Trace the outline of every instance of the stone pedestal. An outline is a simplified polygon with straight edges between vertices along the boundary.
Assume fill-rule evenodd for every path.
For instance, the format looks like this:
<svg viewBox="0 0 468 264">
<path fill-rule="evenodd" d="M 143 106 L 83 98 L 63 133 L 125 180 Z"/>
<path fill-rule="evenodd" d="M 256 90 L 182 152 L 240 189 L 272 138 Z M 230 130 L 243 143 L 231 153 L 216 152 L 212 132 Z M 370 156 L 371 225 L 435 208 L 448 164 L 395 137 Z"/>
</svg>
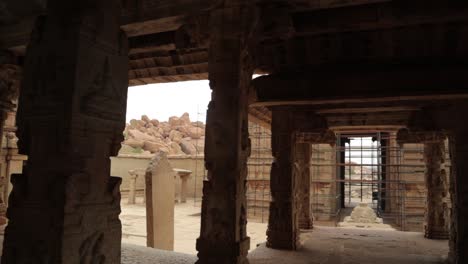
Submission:
<svg viewBox="0 0 468 264">
<path fill-rule="evenodd" d="M 10 196 L 7 215 L 10 220 L 5 232 L 2 263 L 52 263 L 56 264 L 101 263 L 120 263 L 121 254 L 120 191 L 120 178 L 110 177 L 110 156 L 116 156 L 123 140 L 128 82 L 128 49 L 125 34 L 120 31 L 120 8 L 117 1 L 106 0 L 88 1 L 69 1 L 49 0 L 48 17 L 42 16 L 38 18 L 28 46 L 18 112 L 18 123 L 19 151 L 29 158 L 22 175 L 12 175 L 13 190 Z"/>
<path fill-rule="evenodd" d="M 293 165 L 294 141 L 292 115 L 294 114 L 287 110 L 289 109 L 275 108 L 272 111 L 272 152 L 274 159 L 272 166 L 270 183 L 272 200 L 270 204 L 270 210 L 268 227 L 267 232 L 267 246 L 276 249 L 282 249 L 295 250 L 298 245 L 298 231 L 297 212 L 296 208 L 297 198 L 294 192 L 296 189 L 296 180 L 293 174 Z"/>
<path fill-rule="evenodd" d="M 168 160 L 165 152 L 159 151 L 151 161 L 146 171 L 145 179 L 146 185 L 146 197 L 147 219 L 147 246 L 164 250 L 173 250 L 174 246 L 174 208 L 175 204 L 174 200 L 175 192 L 175 184 L 174 179 L 175 173 Z"/>
<path fill-rule="evenodd" d="M 248 46 L 251 27 L 255 14 L 250 1 L 225 1 L 224 6 L 211 12 L 211 22 L 209 72 L 210 85 L 212 90 L 212 99 L 208 107 L 205 144 L 205 165 L 208 172 L 208 180 L 203 183 L 203 193 L 200 237 L 197 241 L 198 264 L 243 264 L 248 263 L 247 254 L 250 247 L 250 240 L 247 236 L 246 228 L 247 222 L 246 187 L 247 167 L 247 159 L 250 154 L 250 142 L 248 134 L 248 94 L 253 72 Z"/>
</svg>

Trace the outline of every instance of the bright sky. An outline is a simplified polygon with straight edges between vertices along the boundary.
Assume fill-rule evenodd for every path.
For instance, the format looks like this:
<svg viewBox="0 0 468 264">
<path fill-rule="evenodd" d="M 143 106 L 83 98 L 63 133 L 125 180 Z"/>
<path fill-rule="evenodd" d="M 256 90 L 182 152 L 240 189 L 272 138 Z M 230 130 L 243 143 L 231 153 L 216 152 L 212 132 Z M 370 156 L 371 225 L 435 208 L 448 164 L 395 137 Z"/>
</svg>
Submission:
<svg viewBox="0 0 468 264">
<path fill-rule="evenodd" d="M 201 121 L 205 123 L 207 106 L 211 98 L 211 91 L 207 80 L 202 81 L 194 81 L 146 85 L 129 87 L 128 91 L 127 110 L 127 114 L 126 118 L 128 123 L 132 119 L 140 119 L 142 115 L 146 115 L 151 119 L 157 119 L 160 121 L 167 121 L 170 116 L 180 116 L 185 112 L 189 113 L 191 121 Z"/>
</svg>

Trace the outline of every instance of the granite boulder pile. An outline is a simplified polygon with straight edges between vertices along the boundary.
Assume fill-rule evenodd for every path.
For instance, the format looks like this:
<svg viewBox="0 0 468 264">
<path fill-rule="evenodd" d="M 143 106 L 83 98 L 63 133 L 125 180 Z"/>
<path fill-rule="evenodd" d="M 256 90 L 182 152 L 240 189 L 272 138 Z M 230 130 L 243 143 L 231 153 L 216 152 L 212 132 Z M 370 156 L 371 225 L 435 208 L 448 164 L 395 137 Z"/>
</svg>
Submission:
<svg viewBox="0 0 468 264">
<path fill-rule="evenodd" d="M 147 116 L 143 115 L 140 120 L 132 119 L 125 129 L 124 134 L 125 137 L 120 154 L 148 154 L 155 153 L 159 151 L 163 151 L 169 155 L 194 155 L 203 154 L 204 150 L 204 144 L 205 126 L 203 122 L 192 122 L 188 113 L 184 113 L 181 117 L 172 116 L 167 122 L 161 122 L 156 119 L 151 119 Z"/>
</svg>

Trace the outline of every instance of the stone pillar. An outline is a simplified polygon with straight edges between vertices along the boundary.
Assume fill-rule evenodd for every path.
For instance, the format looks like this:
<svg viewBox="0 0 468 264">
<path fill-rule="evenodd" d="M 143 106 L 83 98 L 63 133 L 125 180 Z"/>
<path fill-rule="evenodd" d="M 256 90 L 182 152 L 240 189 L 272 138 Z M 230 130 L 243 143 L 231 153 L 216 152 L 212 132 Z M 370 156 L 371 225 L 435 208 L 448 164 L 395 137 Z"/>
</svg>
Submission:
<svg viewBox="0 0 468 264">
<path fill-rule="evenodd" d="M 8 117 L 9 113 L 15 111 L 17 98 L 19 94 L 20 76 L 20 67 L 11 63 L 13 63 L 10 59 L 0 59 L 0 131 L 0 149 L 2 148 L 4 143 L 8 146 L 8 142 L 4 142 L 3 141 L 5 132 L 9 132 L 4 130 L 5 122 Z M 0 161 L 0 166 L 4 166 L 8 168 L 1 168 L 0 171 L 4 171 L 6 172 L 4 176 L 0 177 L 0 187 L 4 189 L 0 194 L 0 225 L 4 225 L 6 222 L 6 209 L 7 205 L 6 200 L 8 193 L 9 186 L 8 185 L 8 177 L 9 179 L 8 170 L 9 160 L 4 160 Z M 9 154 L 8 152 L 5 158 L 8 158 Z"/>
<path fill-rule="evenodd" d="M 250 1 L 226 1 L 220 9 L 216 9 L 211 12 L 211 23 L 209 66 L 209 76 L 212 93 L 212 99 L 208 107 L 205 146 L 205 165 L 208 172 L 208 180 L 203 183 L 203 194 L 200 238 L 197 240 L 198 264 L 240 264 L 249 263 L 246 257 L 250 246 L 250 240 L 246 234 L 247 216 L 246 193 L 247 159 L 250 154 L 250 141 L 248 135 L 248 93 L 253 71 L 248 48 L 251 24 L 254 20 L 255 11 L 249 6 Z"/>
<path fill-rule="evenodd" d="M 449 255 L 450 263 L 457 264 L 468 263 L 468 228 L 467 224 L 468 214 L 468 178 L 466 177 L 468 174 L 468 143 L 465 136 L 468 135 L 468 127 L 460 113 L 467 113 L 457 111 L 460 118 L 457 127 L 452 128 L 449 138 L 450 142 L 450 150 L 452 165 L 452 174 L 450 180 L 450 185 L 452 201 L 452 208 L 450 228 L 450 253 Z M 462 111 L 468 110 L 465 106 Z"/>
<path fill-rule="evenodd" d="M 188 180 L 191 177 L 189 176 L 193 173 L 189 170 L 179 169 L 173 169 L 176 171 L 177 175 L 180 180 L 180 188 L 179 195 L 177 200 L 181 203 L 186 203 L 187 201 Z"/>
<path fill-rule="evenodd" d="M 128 204 L 135 204 L 136 202 L 136 186 L 137 182 L 138 174 L 135 170 L 129 170 L 129 189 L 128 200 Z"/>
<path fill-rule="evenodd" d="M 292 117 L 293 113 L 287 109 L 277 107 L 272 110 L 272 154 L 274 158 L 271 170 L 270 189 L 271 187 L 271 197 L 269 219 L 267 234 L 267 246 L 276 249 L 282 249 L 295 250 L 298 245 L 298 226 L 296 204 L 297 204 L 295 192 L 296 186 L 295 177 L 293 177 L 293 155 L 295 146 L 294 141 L 294 135 L 293 131 L 294 127 Z"/>
<path fill-rule="evenodd" d="M 145 176 L 146 195 L 147 241 L 147 246 L 164 250 L 173 250 L 174 246 L 174 209 L 175 203 L 174 199 L 175 195 L 175 184 L 174 179 L 176 175 L 167 158 L 167 154 L 165 152 L 159 151 L 151 161 L 148 166 Z"/>
<path fill-rule="evenodd" d="M 298 229 L 313 229 L 313 222 L 310 207 L 310 196 L 311 176 L 310 174 L 311 144 L 307 143 L 295 143 L 294 162 L 294 173 L 293 177 L 296 179 L 297 190 L 296 194 L 297 198 L 298 224 Z"/>
<path fill-rule="evenodd" d="M 409 143 L 424 143 L 424 158 L 426 167 L 425 172 L 425 177 L 427 192 L 426 203 L 425 222 L 424 226 L 425 232 L 425 237 L 431 239 L 448 239 L 447 221 L 446 217 L 448 208 L 447 202 L 449 195 L 448 180 L 444 165 L 445 153 L 445 146 L 444 141 L 447 137 L 443 132 L 421 131 L 416 131 L 400 130 L 397 135 L 397 139 L 400 144 Z"/>
<path fill-rule="evenodd" d="M 445 148 L 444 139 L 433 141 L 424 143 L 424 154 L 426 166 L 427 205 L 425 220 L 425 237 L 431 239 L 448 239 L 448 227 L 446 218 L 448 207 L 447 203 L 448 191 L 448 179 L 445 170 L 444 162 L 445 156 Z"/>
<path fill-rule="evenodd" d="M 128 57 L 127 38 L 120 30 L 120 12 L 119 1 L 107 0 L 86 1 L 74 0 L 70 1 L 48 0 L 48 16 L 42 16 L 38 18 L 28 46 L 18 111 L 19 153 L 28 155 L 29 159 L 22 175 L 12 175 L 13 190 L 10 197 L 7 215 L 10 221 L 5 232 L 2 260 L 2 264 L 33 263 L 75 264 L 82 263 L 120 263 L 121 255 L 120 190 L 120 178 L 110 176 L 110 156 L 116 156 L 123 140 L 125 121 L 128 80 Z"/>
</svg>

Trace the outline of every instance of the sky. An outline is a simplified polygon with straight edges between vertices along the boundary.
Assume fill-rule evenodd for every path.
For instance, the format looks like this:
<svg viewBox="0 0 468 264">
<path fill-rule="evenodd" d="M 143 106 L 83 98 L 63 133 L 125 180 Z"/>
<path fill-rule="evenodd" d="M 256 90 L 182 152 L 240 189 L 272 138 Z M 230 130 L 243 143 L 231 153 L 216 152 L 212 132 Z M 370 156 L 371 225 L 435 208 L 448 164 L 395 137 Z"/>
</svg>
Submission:
<svg viewBox="0 0 468 264">
<path fill-rule="evenodd" d="M 185 112 L 189 113 L 191 121 L 201 121 L 205 123 L 207 106 L 211 98 L 211 91 L 207 80 L 202 81 L 193 81 L 145 85 L 141 86 L 133 86 L 128 88 L 127 111 L 126 119 L 128 123 L 132 119 L 140 119 L 142 115 L 146 115 L 151 119 L 157 119 L 160 121 L 167 121 L 172 116 L 180 116 Z"/>
</svg>

